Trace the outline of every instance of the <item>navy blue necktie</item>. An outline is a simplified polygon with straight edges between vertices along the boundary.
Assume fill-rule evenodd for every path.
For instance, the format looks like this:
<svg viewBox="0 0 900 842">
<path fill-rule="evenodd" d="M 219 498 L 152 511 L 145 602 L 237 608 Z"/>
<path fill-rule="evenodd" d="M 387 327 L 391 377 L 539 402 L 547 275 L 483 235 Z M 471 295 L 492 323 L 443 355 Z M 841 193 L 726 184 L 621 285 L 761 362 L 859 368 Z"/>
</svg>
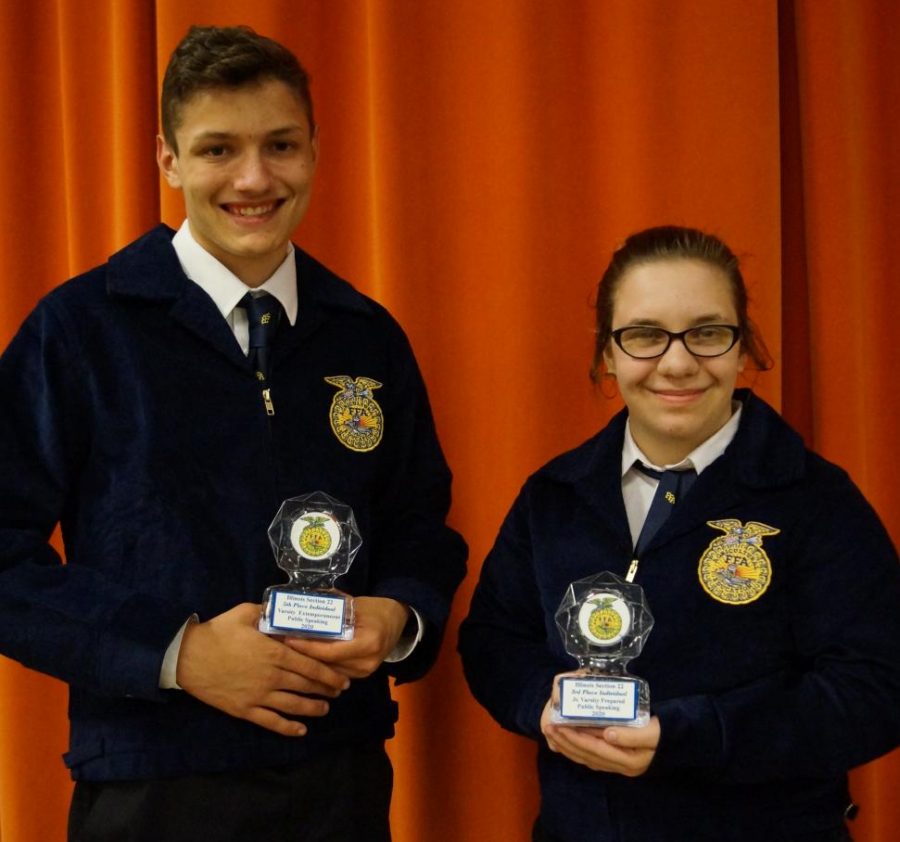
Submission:
<svg viewBox="0 0 900 842">
<path fill-rule="evenodd" d="M 657 471 L 637 461 L 635 467 L 646 475 L 658 479 L 659 483 L 653 498 L 635 548 L 636 556 L 646 546 L 669 516 L 677 503 L 685 496 L 698 475 L 694 469 Z"/>
<path fill-rule="evenodd" d="M 279 322 L 282 309 L 280 304 L 276 298 L 267 293 L 262 293 L 255 297 L 248 292 L 237 305 L 246 309 L 249 331 L 249 358 L 260 381 L 265 381 L 269 373 L 269 350 Z"/>
</svg>

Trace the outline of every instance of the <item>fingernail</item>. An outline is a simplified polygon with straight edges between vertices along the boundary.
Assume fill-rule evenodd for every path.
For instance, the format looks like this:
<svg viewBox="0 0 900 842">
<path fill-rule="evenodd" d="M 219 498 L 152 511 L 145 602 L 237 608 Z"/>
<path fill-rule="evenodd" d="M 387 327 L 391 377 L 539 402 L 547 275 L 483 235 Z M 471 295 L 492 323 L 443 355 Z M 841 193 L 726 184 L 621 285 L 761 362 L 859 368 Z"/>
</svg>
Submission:
<svg viewBox="0 0 900 842">
<path fill-rule="evenodd" d="M 604 737 L 607 742 L 613 744 L 618 743 L 618 732 L 614 729 L 607 728 L 604 733 Z"/>
</svg>

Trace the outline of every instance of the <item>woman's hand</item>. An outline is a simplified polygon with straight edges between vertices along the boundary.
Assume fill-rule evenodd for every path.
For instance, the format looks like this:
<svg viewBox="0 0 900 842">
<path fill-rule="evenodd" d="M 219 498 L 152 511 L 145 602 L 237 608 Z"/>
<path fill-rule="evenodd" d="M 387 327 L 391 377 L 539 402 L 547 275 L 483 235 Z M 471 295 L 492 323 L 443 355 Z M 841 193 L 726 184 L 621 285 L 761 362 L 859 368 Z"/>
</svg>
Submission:
<svg viewBox="0 0 900 842">
<path fill-rule="evenodd" d="M 641 776 L 648 769 L 654 757 L 660 738 L 660 727 L 658 719 L 654 716 L 647 725 L 638 728 L 619 726 L 601 728 L 561 725 L 550 722 L 551 700 L 547 701 L 541 719 L 541 729 L 551 750 L 593 770 L 619 774 L 629 777 Z"/>
</svg>

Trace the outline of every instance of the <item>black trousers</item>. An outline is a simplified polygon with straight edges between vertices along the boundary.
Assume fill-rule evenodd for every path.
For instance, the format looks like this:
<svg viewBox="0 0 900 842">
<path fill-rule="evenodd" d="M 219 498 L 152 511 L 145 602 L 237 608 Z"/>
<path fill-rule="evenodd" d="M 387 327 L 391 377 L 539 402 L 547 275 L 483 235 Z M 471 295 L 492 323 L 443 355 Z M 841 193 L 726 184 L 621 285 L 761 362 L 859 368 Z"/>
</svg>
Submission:
<svg viewBox="0 0 900 842">
<path fill-rule="evenodd" d="M 389 813 L 393 774 L 391 764 L 381 744 L 371 746 L 335 749 L 298 767 L 267 769 L 156 780 L 115 782 L 76 782 L 69 816 L 68 842 L 265 842 L 390 842 Z"/>
</svg>

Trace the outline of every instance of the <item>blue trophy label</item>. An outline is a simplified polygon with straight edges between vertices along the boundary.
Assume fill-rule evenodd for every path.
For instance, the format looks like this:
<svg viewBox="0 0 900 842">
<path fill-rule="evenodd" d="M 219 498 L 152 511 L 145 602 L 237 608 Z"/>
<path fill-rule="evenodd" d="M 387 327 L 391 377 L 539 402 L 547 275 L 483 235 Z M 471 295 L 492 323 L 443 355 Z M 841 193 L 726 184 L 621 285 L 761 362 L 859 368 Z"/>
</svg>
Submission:
<svg viewBox="0 0 900 842">
<path fill-rule="evenodd" d="M 344 596 L 318 592 L 293 591 L 273 589 L 270 593 L 267 614 L 268 626 L 274 632 L 298 633 L 326 637 L 341 637 L 345 630 L 345 617 L 348 601 Z"/>
<path fill-rule="evenodd" d="M 618 679 L 605 676 L 585 676 L 583 677 L 562 677 L 559 682 L 559 713 L 565 720 L 603 720 L 607 722 L 635 720 L 638 716 L 639 682 L 632 679 Z"/>
</svg>

